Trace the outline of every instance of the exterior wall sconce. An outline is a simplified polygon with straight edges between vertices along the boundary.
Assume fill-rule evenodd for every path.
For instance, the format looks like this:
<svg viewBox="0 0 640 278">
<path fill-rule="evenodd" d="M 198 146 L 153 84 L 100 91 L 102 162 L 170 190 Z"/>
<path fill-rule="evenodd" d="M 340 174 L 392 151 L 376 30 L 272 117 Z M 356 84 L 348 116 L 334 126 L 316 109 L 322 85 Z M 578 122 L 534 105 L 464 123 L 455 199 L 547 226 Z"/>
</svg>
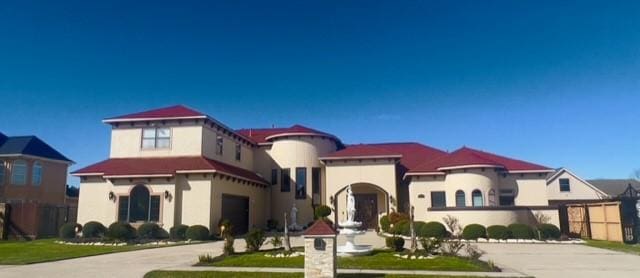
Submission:
<svg viewBox="0 0 640 278">
<path fill-rule="evenodd" d="M 334 197 L 332 196 L 329 197 L 329 202 L 332 204 L 334 204 Z"/>
<path fill-rule="evenodd" d="M 172 196 L 171 197 L 171 193 L 167 190 L 165 190 L 164 193 L 164 198 L 168 200 L 170 200 Z"/>
<path fill-rule="evenodd" d="M 113 191 L 110 191 L 108 194 L 108 200 L 114 201 L 115 203 L 116 197 Z"/>
</svg>

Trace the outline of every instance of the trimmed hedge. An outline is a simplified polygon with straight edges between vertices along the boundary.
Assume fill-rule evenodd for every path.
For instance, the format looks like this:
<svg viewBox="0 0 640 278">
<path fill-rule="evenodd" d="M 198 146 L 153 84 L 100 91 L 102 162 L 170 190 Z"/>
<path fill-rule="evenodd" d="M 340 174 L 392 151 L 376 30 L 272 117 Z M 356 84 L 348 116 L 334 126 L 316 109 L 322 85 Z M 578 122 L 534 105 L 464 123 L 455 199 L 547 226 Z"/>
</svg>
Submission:
<svg viewBox="0 0 640 278">
<path fill-rule="evenodd" d="M 137 231 L 138 237 L 142 238 L 143 239 L 156 239 L 160 237 L 161 228 L 155 223 L 144 223 L 139 227 Z"/>
<path fill-rule="evenodd" d="M 95 221 L 90 221 L 85 224 L 82 230 L 82 236 L 85 238 L 100 238 L 104 236 L 107 230 L 107 229 L 102 223 Z"/>
<path fill-rule="evenodd" d="M 409 221 L 409 216 L 406 214 L 397 212 L 393 212 L 388 215 L 389 221 L 392 224 L 396 224 L 400 222 L 407 221 Z"/>
<path fill-rule="evenodd" d="M 77 232 L 82 231 L 82 227 L 80 224 L 76 223 L 65 223 L 60 227 L 59 232 L 59 237 L 62 239 L 72 239 L 76 237 Z"/>
<path fill-rule="evenodd" d="M 186 238 L 186 232 L 189 227 L 189 226 L 181 224 L 179 224 L 171 228 L 170 229 L 170 238 L 176 240 L 185 240 Z"/>
<path fill-rule="evenodd" d="M 533 229 L 529 226 L 525 224 L 512 224 L 507 227 L 510 231 L 512 237 L 516 239 L 533 239 L 534 237 L 534 233 Z"/>
<path fill-rule="evenodd" d="M 462 237 L 467 240 L 471 239 L 486 238 L 486 234 L 487 232 L 485 227 L 479 224 L 471 224 L 466 226 L 463 230 Z"/>
<path fill-rule="evenodd" d="M 385 240 L 385 245 L 389 248 L 393 249 L 395 251 L 399 251 L 397 252 L 404 250 L 404 247 L 405 241 L 403 238 L 399 237 L 387 237 Z"/>
<path fill-rule="evenodd" d="M 331 208 L 325 205 L 321 205 L 321 206 L 316 207 L 314 212 L 317 219 L 323 219 L 325 218 L 331 214 Z"/>
<path fill-rule="evenodd" d="M 507 239 L 511 237 L 511 233 L 508 227 L 501 225 L 492 225 L 487 228 L 487 233 L 489 238 L 494 239 Z"/>
<path fill-rule="evenodd" d="M 560 238 L 561 234 L 561 233 L 560 229 L 556 226 L 552 224 L 541 224 L 537 227 L 541 239 L 556 239 Z"/>
<path fill-rule="evenodd" d="M 210 235 L 209 230 L 207 227 L 200 225 L 193 225 L 195 226 L 190 226 L 186 231 L 185 236 L 186 234 L 187 239 L 194 240 L 208 240 Z"/>
<path fill-rule="evenodd" d="M 410 225 L 408 220 L 404 220 L 393 224 L 392 232 L 395 234 L 399 234 L 407 236 L 411 235 L 410 234 Z"/>
<path fill-rule="evenodd" d="M 438 238 L 442 238 L 446 237 L 447 232 L 445 227 L 442 223 L 433 221 L 432 222 L 428 222 L 423 225 L 421 225 L 419 229 L 418 228 L 416 232 L 420 237 L 424 237 L 431 238 L 431 237 Z"/>
<path fill-rule="evenodd" d="M 108 228 L 107 233 L 107 237 L 118 240 L 124 241 L 129 240 L 135 238 L 136 234 L 136 230 L 128 223 L 124 222 L 113 222 Z"/>
<path fill-rule="evenodd" d="M 390 223 L 391 225 L 388 215 L 384 215 L 380 220 L 380 227 L 383 232 L 390 232 Z"/>
</svg>

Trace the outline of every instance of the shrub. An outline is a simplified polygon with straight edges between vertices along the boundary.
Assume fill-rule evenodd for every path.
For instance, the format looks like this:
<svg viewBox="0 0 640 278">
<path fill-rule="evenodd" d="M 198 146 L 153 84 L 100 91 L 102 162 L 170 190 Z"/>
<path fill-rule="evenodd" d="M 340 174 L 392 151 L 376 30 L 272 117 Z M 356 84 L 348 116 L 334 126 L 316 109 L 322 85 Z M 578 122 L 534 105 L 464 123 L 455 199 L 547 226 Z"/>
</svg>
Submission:
<svg viewBox="0 0 640 278">
<path fill-rule="evenodd" d="M 235 240 L 233 236 L 229 235 L 226 235 L 224 241 L 223 254 L 226 255 L 231 255 L 235 253 L 234 246 L 234 242 Z"/>
<path fill-rule="evenodd" d="M 59 237 L 62 239 L 71 239 L 75 238 L 78 232 L 82 231 L 82 227 L 80 224 L 76 223 L 65 223 L 60 227 L 59 232 Z"/>
<path fill-rule="evenodd" d="M 129 223 L 123 222 L 113 222 L 108 228 L 107 232 L 107 236 L 112 239 L 124 241 L 132 239 L 136 236 L 136 231 Z"/>
<path fill-rule="evenodd" d="M 274 219 L 268 219 L 267 222 L 267 230 L 272 231 L 277 229 L 278 225 L 278 221 Z"/>
<path fill-rule="evenodd" d="M 223 239 L 224 238 L 228 235 L 233 235 L 233 226 L 231 222 L 227 219 L 221 219 L 218 226 L 220 229 L 220 235 Z"/>
<path fill-rule="evenodd" d="M 420 221 L 414 221 L 414 228 L 416 235 L 416 236 L 420 237 L 419 231 L 424 228 L 425 225 L 426 227 L 426 222 Z"/>
<path fill-rule="evenodd" d="M 279 234 L 274 234 L 270 241 L 270 242 L 274 248 L 278 248 L 282 247 L 283 243 L 282 238 Z"/>
<path fill-rule="evenodd" d="M 507 239 L 511 237 L 510 229 L 505 226 L 501 225 L 492 225 L 487 228 L 487 233 L 489 238 L 494 239 Z"/>
<path fill-rule="evenodd" d="M 427 238 L 423 237 L 419 239 L 419 240 L 423 248 L 427 254 L 433 254 L 439 249 L 440 249 L 442 243 L 442 239 L 440 238 Z"/>
<path fill-rule="evenodd" d="M 532 239 L 534 238 L 534 234 L 533 229 L 529 226 L 525 224 L 512 224 L 508 226 L 508 228 L 513 238 L 520 239 Z"/>
<path fill-rule="evenodd" d="M 476 261 L 480 259 L 480 257 L 486 253 L 475 246 L 471 245 L 472 244 L 467 244 L 465 250 L 467 255 L 469 259 Z"/>
<path fill-rule="evenodd" d="M 170 229 L 170 238 L 176 240 L 186 240 L 186 231 L 188 230 L 189 226 L 181 224 L 179 224 L 171 228 Z"/>
<path fill-rule="evenodd" d="M 107 229 L 102 223 L 95 221 L 90 221 L 85 224 L 82 230 L 82 236 L 85 238 L 100 238 L 104 236 L 107 230 Z"/>
<path fill-rule="evenodd" d="M 486 236 L 486 229 L 484 226 L 477 224 L 470 224 L 465 227 L 462 234 L 463 238 L 468 240 L 471 239 L 485 238 Z"/>
<path fill-rule="evenodd" d="M 446 236 L 447 232 L 445 227 L 442 223 L 433 221 L 431 222 L 426 223 L 423 225 L 421 225 L 419 229 L 416 229 L 416 233 L 421 237 L 426 237 L 443 238 Z"/>
<path fill-rule="evenodd" d="M 392 232 L 395 234 L 399 234 L 407 236 L 411 235 L 410 234 L 410 225 L 408 220 L 404 220 L 393 224 Z"/>
<path fill-rule="evenodd" d="M 330 215 L 332 211 L 331 212 L 331 208 L 325 205 L 321 205 L 315 208 L 315 217 L 321 219 L 323 219 Z"/>
<path fill-rule="evenodd" d="M 212 263 L 216 261 L 216 257 L 213 256 L 209 254 L 205 254 L 203 255 L 199 255 L 198 258 L 199 263 Z"/>
<path fill-rule="evenodd" d="M 460 251 L 464 246 L 464 243 L 459 239 L 451 239 L 453 240 L 444 241 L 441 246 L 441 253 L 447 256 L 457 256 Z"/>
<path fill-rule="evenodd" d="M 541 239 L 556 239 L 560 238 L 561 234 L 561 232 L 558 227 L 552 224 L 541 224 L 537 227 Z"/>
<path fill-rule="evenodd" d="M 388 215 L 384 215 L 380 220 L 380 227 L 383 232 L 390 232 L 390 223 L 389 216 Z"/>
<path fill-rule="evenodd" d="M 187 229 L 185 234 L 187 239 L 194 240 L 198 240 L 202 241 L 204 240 L 208 240 L 210 235 L 209 233 L 209 229 L 207 227 L 200 225 L 193 225 L 195 226 L 191 226 Z"/>
<path fill-rule="evenodd" d="M 404 248 L 405 240 L 401 237 L 387 237 L 385 240 L 385 245 L 390 248 L 394 250 L 395 251 L 399 251 L 397 252 L 404 250 Z"/>
<path fill-rule="evenodd" d="M 264 243 L 266 239 L 265 235 L 263 230 L 254 228 L 249 231 L 245 236 L 246 245 L 247 251 L 252 252 L 260 251 L 259 250 Z"/>
<path fill-rule="evenodd" d="M 388 215 L 388 216 L 390 224 L 396 224 L 403 221 L 409 221 L 409 216 L 406 214 L 397 212 L 393 212 Z"/>
<path fill-rule="evenodd" d="M 156 239 L 160 237 L 161 233 L 161 228 L 155 223 L 145 223 L 138 227 L 137 231 L 138 237 L 139 237 L 143 239 Z"/>
</svg>

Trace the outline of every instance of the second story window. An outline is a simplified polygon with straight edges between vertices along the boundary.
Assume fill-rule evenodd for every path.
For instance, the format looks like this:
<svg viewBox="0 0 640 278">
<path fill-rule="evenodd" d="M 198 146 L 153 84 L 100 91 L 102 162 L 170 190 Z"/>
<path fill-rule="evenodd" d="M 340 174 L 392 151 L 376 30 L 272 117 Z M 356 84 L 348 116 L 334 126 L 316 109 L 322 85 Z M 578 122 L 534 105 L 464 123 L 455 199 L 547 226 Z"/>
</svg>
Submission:
<svg viewBox="0 0 640 278">
<path fill-rule="evenodd" d="M 41 163 L 37 162 L 34 162 L 32 172 L 32 183 L 34 186 L 38 186 L 41 184 L 42 180 L 42 167 Z"/>
<path fill-rule="evenodd" d="M 570 190 L 570 183 L 569 179 L 559 179 L 560 192 L 569 192 Z"/>
<path fill-rule="evenodd" d="M 5 174 L 5 165 L 4 161 L 0 161 L 0 185 L 2 185 L 4 184 Z"/>
<path fill-rule="evenodd" d="M 278 182 L 278 169 L 272 169 L 271 174 L 271 185 L 276 185 Z"/>
<path fill-rule="evenodd" d="M 152 149 L 169 148 L 171 140 L 171 132 L 169 128 L 144 128 L 142 136 L 142 149 Z"/>
<path fill-rule="evenodd" d="M 290 192 L 290 185 L 291 181 L 290 174 L 290 169 L 288 168 L 286 168 L 281 170 L 281 192 Z"/>
<path fill-rule="evenodd" d="M 222 155 L 223 153 L 223 138 L 222 136 L 218 134 L 216 137 L 216 154 L 218 155 Z"/>
<path fill-rule="evenodd" d="M 238 162 L 239 161 L 241 160 L 241 156 L 242 148 L 240 143 L 236 143 L 235 148 L 235 158 Z"/>
<path fill-rule="evenodd" d="M 12 171 L 12 184 L 17 185 L 22 185 L 26 184 L 27 174 L 27 165 L 26 161 L 22 160 L 17 160 L 13 162 Z"/>
<path fill-rule="evenodd" d="M 296 199 L 305 199 L 306 197 L 307 173 L 307 169 L 303 167 L 298 167 L 300 168 L 296 168 L 296 188 L 295 195 Z"/>
</svg>

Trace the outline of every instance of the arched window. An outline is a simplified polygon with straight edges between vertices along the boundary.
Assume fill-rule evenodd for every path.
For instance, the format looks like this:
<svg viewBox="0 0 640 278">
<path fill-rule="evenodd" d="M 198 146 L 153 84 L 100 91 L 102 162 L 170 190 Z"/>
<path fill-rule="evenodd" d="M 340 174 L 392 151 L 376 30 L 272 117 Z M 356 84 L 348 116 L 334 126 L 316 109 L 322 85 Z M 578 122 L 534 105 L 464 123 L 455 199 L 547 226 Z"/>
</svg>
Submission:
<svg viewBox="0 0 640 278">
<path fill-rule="evenodd" d="M 27 172 L 27 165 L 26 161 L 22 160 L 17 160 L 13 162 L 12 171 L 12 184 L 17 185 L 22 185 L 26 184 Z"/>
<path fill-rule="evenodd" d="M 473 207 L 482 207 L 483 205 L 483 198 L 482 193 L 478 190 L 477 189 L 472 192 L 472 203 Z"/>
<path fill-rule="evenodd" d="M 456 190 L 455 197 L 456 203 L 456 207 L 464 207 L 466 206 L 465 195 L 464 191 L 460 190 L 458 190 L 457 192 Z"/>
<path fill-rule="evenodd" d="M 139 222 L 159 222 L 160 202 L 160 195 L 151 195 L 146 186 L 142 185 L 136 185 L 131 191 L 129 196 L 119 196 L 118 221 Z"/>
<path fill-rule="evenodd" d="M 493 189 L 491 189 L 488 194 L 488 198 L 489 206 L 495 206 L 497 205 L 496 201 L 496 197 L 495 190 Z"/>
<path fill-rule="evenodd" d="M 34 186 L 38 186 L 41 184 L 42 180 L 42 167 L 41 163 L 37 162 L 34 162 L 32 172 L 32 183 Z"/>
</svg>

